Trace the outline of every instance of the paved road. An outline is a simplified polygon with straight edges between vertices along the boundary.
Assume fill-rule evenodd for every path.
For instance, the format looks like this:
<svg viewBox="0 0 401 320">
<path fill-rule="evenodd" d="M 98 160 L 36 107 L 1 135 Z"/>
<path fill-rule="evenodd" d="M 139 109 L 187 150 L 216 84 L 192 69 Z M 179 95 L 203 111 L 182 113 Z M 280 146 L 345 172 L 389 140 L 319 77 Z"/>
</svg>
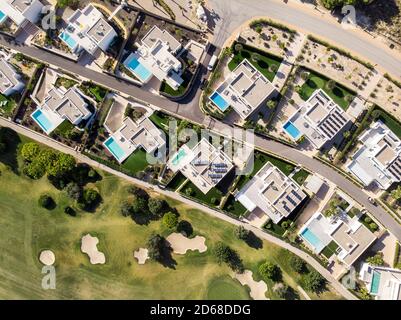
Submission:
<svg viewBox="0 0 401 320">
<path fill-rule="evenodd" d="M 387 48 L 384 49 L 380 42 L 365 35 L 360 31 L 345 30 L 327 14 L 322 18 L 320 13 L 309 6 L 298 4 L 292 0 L 287 4 L 280 0 L 208 0 L 208 6 L 212 8 L 220 18 L 216 24 L 214 44 L 221 47 L 226 39 L 229 38 L 236 29 L 245 22 L 253 17 L 265 16 L 280 21 L 285 24 L 294 26 L 294 28 L 308 32 L 327 40 L 344 48 L 348 51 L 354 52 L 358 56 L 363 57 L 380 66 L 392 75 L 401 79 L 401 59 L 394 54 Z"/>
<path fill-rule="evenodd" d="M 23 45 L 16 46 L 11 44 L 4 40 L 4 37 L 0 36 L 0 44 L 10 47 L 27 55 L 31 56 L 85 78 L 90 79 L 104 86 L 131 96 L 149 103 L 172 113 L 186 118 L 194 122 L 208 126 L 212 123 L 209 128 L 223 135 L 232 127 L 223 123 L 211 119 L 203 114 L 198 107 L 191 104 L 179 104 L 162 97 L 143 90 L 128 82 L 120 80 L 111 76 L 85 68 L 75 63 L 58 56 L 36 48 Z M 381 207 L 374 207 L 368 200 L 368 195 L 348 180 L 334 170 L 315 159 L 308 157 L 295 149 L 266 138 L 255 136 L 254 142 L 257 147 L 268 152 L 272 152 L 278 155 L 301 165 L 309 169 L 310 171 L 319 173 L 345 191 L 363 206 L 394 235 L 397 239 L 401 241 L 401 227 L 398 222 Z"/>
<path fill-rule="evenodd" d="M 356 297 L 352 294 L 338 281 L 331 275 L 329 271 L 317 262 L 312 256 L 282 240 L 264 232 L 246 223 L 241 222 L 211 208 L 205 207 L 174 192 L 162 189 L 158 187 L 137 179 L 124 174 L 99 163 L 93 160 L 65 145 L 53 140 L 46 136 L 4 119 L 0 118 L 0 126 L 4 127 L 8 127 L 19 133 L 50 147 L 73 156 L 80 162 L 86 163 L 93 167 L 110 173 L 142 187 L 156 191 L 158 193 L 179 201 L 205 212 L 210 215 L 235 225 L 241 225 L 248 229 L 253 231 L 258 237 L 271 242 L 292 252 L 303 259 L 312 266 L 327 279 L 328 283 L 340 294 L 348 300 L 356 300 Z"/>
</svg>

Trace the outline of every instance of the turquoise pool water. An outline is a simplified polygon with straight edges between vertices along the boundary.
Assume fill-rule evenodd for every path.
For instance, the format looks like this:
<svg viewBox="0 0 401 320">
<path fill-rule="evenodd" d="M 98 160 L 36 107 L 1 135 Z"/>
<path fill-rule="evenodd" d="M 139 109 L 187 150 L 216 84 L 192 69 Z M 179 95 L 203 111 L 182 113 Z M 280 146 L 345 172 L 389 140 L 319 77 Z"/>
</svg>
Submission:
<svg viewBox="0 0 401 320">
<path fill-rule="evenodd" d="M 316 235 L 311 231 L 307 228 L 305 228 L 301 234 L 301 237 L 305 239 L 308 242 L 314 247 L 316 252 L 320 252 L 324 247 L 324 245 Z"/>
<path fill-rule="evenodd" d="M 106 143 L 104 143 L 107 148 L 120 163 L 126 156 L 125 152 L 124 151 L 117 143 L 114 139 L 115 138 L 111 137 L 104 142 Z"/>
<path fill-rule="evenodd" d="M 298 139 L 300 135 L 300 131 L 290 122 L 287 122 L 283 127 L 286 132 L 295 140 L 297 140 Z"/>
<path fill-rule="evenodd" d="M 149 70 L 140 63 L 136 58 L 132 58 L 130 62 L 127 65 L 127 66 L 141 81 L 146 82 L 152 74 Z"/>
<path fill-rule="evenodd" d="M 226 100 L 223 99 L 219 93 L 215 92 L 210 96 L 210 99 L 220 110 L 224 112 L 229 106 L 229 105 Z"/>
<path fill-rule="evenodd" d="M 76 45 L 76 41 L 65 31 L 59 35 L 59 38 L 65 42 L 71 49 L 74 49 Z"/>
<path fill-rule="evenodd" d="M 186 156 L 186 153 L 184 149 L 180 149 L 177 154 L 173 159 L 172 162 L 174 166 L 178 165 L 181 159 Z"/>
<path fill-rule="evenodd" d="M 0 12 L 0 23 L 4 21 L 3 20 L 7 17 L 6 14 L 4 14 L 1 10 Z"/>
<path fill-rule="evenodd" d="M 377 294 L 379 289 L 380 279 L 380 273 L 374 271 L 372 277 L 371 287 L 370 292 L 373 294 Z"/>
<path fill-rule="evenodd" d="M 31 116 L 42 129 L 47 133 L 48 133 L 54 128 L 54 124 L 50 121 L 42 111 L 38 109 L 38 110 L 35 111 Z"/>
</svg>

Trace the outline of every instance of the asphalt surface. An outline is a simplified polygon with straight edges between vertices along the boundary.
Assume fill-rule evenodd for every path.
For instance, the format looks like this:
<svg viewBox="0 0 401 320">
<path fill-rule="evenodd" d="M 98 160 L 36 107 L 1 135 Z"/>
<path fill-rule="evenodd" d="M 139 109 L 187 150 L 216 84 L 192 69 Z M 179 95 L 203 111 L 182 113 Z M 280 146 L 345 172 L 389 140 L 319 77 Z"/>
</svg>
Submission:
<svg viewBox="0 0 401 320">
<path fill-rule="evenodd" d="M 56 141 L 48 137 L 26 128 L 10 121 L 0 118 L 0 126 L 8 127 L 32 139 L 65 153 L 70 154 L 75 157 L 78 161 L 86 163 L 95 168 L 97 168 L 122 178 L 130 182 L 138 185 L 144 188 L 151 189 L 159 193 L 187 204 L 208 214 L 222 220 L 235 225 L 241 225 L 255 233 L 259 237 L 286 249 L 299 256 L 316 269 L 319 273 L 323 275 L 336 291 L 349 300 L 357 300 L 357 298 L 338 281 L 331 275 L 331 273 L 307 253 L 276 237 L 266 233 L 248 224 L 232 218 L 216 210 L 204 206 L 198 203 L 188 199 L 175 192 L 165 190 L 135 178 L 126 175 L 118 171 L 108 167 L 93 160 L 67 146 Z"/>
<path fill-rule="evenodd" d="M 226 39 L 242 24 L 253 17 L 265 16 L 274 19 L 298 29 L 313 34 L 356 54 L 360 57 L 370 60 L 373 64 L 377 64 L 386 70 L 395 77 L 401 78 L 401 59 L 395 55 L 391 54 L 390 49 L 386 50 L 376 41 L 351 30 L 346 30 L 338 23 L 328 19 L 329 13 L 322 17 L 320 12 L 316 10 L 311 10 L 311 6 L 302 5 L 297 7 L 295 1 L 291 0 L 289 4 L 285 4 L 284 1 L 274 0 L 208 0 L 208 5 L 213 8 L 218 17 L 216 24 L 214 44 L 218 47 L 221 47 Z"/>
<path fill-rule="evenodd" d="M 198 103 L 200 92 L 198 89 L 191 103 L 183 104 L 179 104 L 171 101 L 165 98 L 143 90 L 129 82 L 115 78 L 115 77 L 86 68 L 64 58 L 34 47 L 12 44 L 0 35 L 0 44 L 18 51 L 22 53 L 35 58 L 79 76 L 95 82 L 103 86 L 131 96 L 138 99 L 156 106 L 171 113 L 185 118 L 193 122 L 206 126 L 210 129 L 225 136 L 232 127 L 219 121 L 214 120 L 204 115 L 199 108 Z M 288 159 L 305 167 L 311 171 L 316 172 L 335 184 L 342 189 L 363 206 L 383 225 L 401 242 L 401 227 L 399 223 L 381 207 L 372 205 L 368 199 L 368 195 L 336 171 L 317 160 L 309 157 L 300 152 L 295 149 L 272 140 L 254 135 L 254 142 L 257 147 L 268 152 L 274 153 L 284 158 Z M 211 56 L 207 56 L 205 63 L 206 65 Z"/>
</svg>

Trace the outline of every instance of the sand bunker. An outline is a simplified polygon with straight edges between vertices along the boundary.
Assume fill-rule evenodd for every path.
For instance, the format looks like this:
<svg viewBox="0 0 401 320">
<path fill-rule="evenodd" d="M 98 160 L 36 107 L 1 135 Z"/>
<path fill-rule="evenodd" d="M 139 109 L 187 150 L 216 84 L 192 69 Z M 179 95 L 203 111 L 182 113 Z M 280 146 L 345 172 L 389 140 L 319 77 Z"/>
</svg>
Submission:
<svg viewBox="0 0 401 320">
<path fill-rule="evenodd" d="M 54 253 L 50 250 L 43 250 L 40 254 L 39 259 L 41 263 L 47 266 L 49 266 L 53 265 L 55 261 L 55 257 Z"/>
<path fill-rule="evenodd" d="M 104 264 L 105 262 L 105 255 L 97 249 L 97 245 L 99 241 L 97 237 L 93 237 L 89 234 L 86 235 L 81 238 L 81 251 L 89 256 L 91 265 L 92 264 Z"/>
<path fill-rule="evenodd" d="M 138 260 L 138 264 L 145 264 L 146 260 L 149 259 L 148 253 L 148 249 L 142 248 L 140 248 L 136 251 L 134 251 L 134 257 Z"/>
<path fill-rule="evenodd" d="M 261 280 L 261 281 L 257 282 L 253 279 L 252 275 L 252 271 L 248 270 L 245 270 L 243 274 L 239 274 L 237 273 L 233 276 L 243 285 L 247 285 L 251 289 L 250 294 L 251 298 L 255 300 L 268 300 L 265 295 L 265 293 L 267 290 L 267 286 L 265 282 Z"/>
<path fill-rule="evenodd" d="M 189 250 L 197 250 L 201 253 L 206 251 L 207 250 L 207 246 L 205 244 L 205 238 L 201 236 L 197 236 L 191 239 L 190 239 L 186 237 L 180 233 L 171 233 L 166 239 L 170 244 L 172 248 L 174 253 L 179 254 L 185 254 Z"/>
</svg>

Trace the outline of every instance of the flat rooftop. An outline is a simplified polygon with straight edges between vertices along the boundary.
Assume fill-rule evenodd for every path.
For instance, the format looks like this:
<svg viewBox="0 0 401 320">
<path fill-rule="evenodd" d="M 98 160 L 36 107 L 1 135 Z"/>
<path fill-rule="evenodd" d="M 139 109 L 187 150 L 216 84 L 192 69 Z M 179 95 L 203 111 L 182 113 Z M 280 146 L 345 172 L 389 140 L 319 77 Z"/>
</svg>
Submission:
<svg viewBox="0 0 401 320">
<path fill-rule="evenodd" d="M 149 31 L 141 40 L 141 42 L 147 46 L 149 48 L 153 47 L 153 46 L 159 39 L 164 42 L 168 44 L 169 47 L 172 52 L 176 52 L 181 46 L 180 42 L 171 35 L 168 31 L 159 29 L 157 26 L 153 26 Z"/>
<path fill-rule="evenodd" d="M 88 35 L 98 43 L 102 41 L 108 34 L 114 30 L 111 26 L 104 18 L 100 18 L 87 32 Z"/>
<path fill-rule="evenodd" d="M 3 59 L 0 59 L 0 92 L 3 93 L 11 87 L 13 87 L 20 82 L 18 80 L 16 71 L 14 70 L 8 62 Z"/>
</svg>

